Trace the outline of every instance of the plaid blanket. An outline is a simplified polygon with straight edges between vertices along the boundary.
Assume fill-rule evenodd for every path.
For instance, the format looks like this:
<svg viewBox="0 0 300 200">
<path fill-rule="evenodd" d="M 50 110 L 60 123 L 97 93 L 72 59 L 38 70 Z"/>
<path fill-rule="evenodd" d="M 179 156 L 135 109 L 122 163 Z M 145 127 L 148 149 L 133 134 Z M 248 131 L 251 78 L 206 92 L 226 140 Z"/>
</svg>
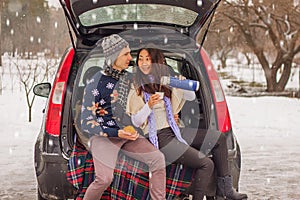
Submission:
<svg viewBox="0 0 300 200">
<path fill-rule="evenodd" d="M 146 172 L 147 168 L 146 164 L 137 161 L 121 153 L 114 172 L 114 179 L 111 185 L 103 194 L 101 199 L 106 200 L 116 199 L 137 200 L 150 200 L 149 190 L 148 173 Z M 94 173 L 93 160 L 92 156 L 78 140 L 74 145 L 73 151 L 68 162 L 67 180 L 77 189 L 77 195 L 75 200 L 82 200 L 88 186 L 94 179 Z M 194 171 L 181 165 L 172 164 L 166 167 L 166 171 L 167 177 L 166 181 L 167 185 L 166 190 L 167 195 L 165 199 L 173 199 L 182 193 L 190 186 L 194 173 Z"/>
</svg>

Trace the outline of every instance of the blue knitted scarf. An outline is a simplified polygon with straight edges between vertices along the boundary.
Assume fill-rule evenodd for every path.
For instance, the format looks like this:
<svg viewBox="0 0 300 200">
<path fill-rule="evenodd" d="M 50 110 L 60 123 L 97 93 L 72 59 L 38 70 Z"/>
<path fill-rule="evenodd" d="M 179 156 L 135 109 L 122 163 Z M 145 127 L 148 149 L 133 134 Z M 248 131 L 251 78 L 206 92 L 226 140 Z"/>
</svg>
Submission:
<svg viewBox="0 0 300 200">
<path fill-rule="evenodd" d="M 185 144 L 187 144 L 187 142 L 183 139 L 181 135 L 180 130 L 175 121 L 174 117 L 170 100 L 171 99 L 165 96 L 164 95 L 164 99 L 166 111 L 168 122 L 176 137 L 179 141 Z M 148 118 L 149 130 L 149 138 L 151 143 L 158 149 L 159 149 L 157 133 L 156 127 L 156 123 L 154 113 L 154 111 L 152 110 Z M 144 96 L 146 103 L 148 102 L 150 98 L 150 94 L 144 92 Z"/>
</svg>

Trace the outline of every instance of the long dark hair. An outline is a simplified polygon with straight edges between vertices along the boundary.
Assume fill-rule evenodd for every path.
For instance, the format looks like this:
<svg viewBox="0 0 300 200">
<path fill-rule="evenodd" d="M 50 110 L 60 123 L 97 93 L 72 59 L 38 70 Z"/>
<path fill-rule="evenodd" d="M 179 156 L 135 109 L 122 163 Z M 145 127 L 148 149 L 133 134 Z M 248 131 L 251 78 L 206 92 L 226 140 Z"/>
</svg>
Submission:
<svg viewBox="0 0 300 200">
<path fill-rule="evenodd" d="M 151 61 L 151 70 L 149 74 L 145 74 L 141 71 L 139 67 L 137 67 L 137 70 L 135 80 L 135 86 L 137 90 L 138 95 L 141 95 L 143 91 L 152 94 L 159 91 L 164 93 L 165 96 L 171 98 L 171 89 L 166 86 L 162 85 L 160 85 L 160 82 L 161 76 L 169 76 L 170 74 L 169 67 L 167 66 L 165 58 L 163 53 L 160 49 L 150 48 L 141 48 L 137 53 L 136 63 L 138 64 L 139 55 L 142 50 L 146 50 L 149 54 Z"/>
</svg>

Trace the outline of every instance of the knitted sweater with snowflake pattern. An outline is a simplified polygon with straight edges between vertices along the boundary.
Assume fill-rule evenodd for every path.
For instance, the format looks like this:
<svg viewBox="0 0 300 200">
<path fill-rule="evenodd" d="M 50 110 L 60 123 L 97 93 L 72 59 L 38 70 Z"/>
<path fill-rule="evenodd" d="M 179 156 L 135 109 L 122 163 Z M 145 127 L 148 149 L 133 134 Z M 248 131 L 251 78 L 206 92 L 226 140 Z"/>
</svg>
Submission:
<svg viewBox="0 0 300 200">
<path fill-rule="evenodd" d="M 118 137 L 118 131 L 120 128 L 116 122 L 113 113 L 112 101 L 114 98 L 113 92 L 118 80 L 110 76 L 105 75 L 101 72 L 97 72 L 92 78 L 89 82 L 85 89 L 81 113 L 81 127 L 84 132 L 88 134 L 88 138 L 94 135 L 97 135 L 111 137 Z"/>
</svg>

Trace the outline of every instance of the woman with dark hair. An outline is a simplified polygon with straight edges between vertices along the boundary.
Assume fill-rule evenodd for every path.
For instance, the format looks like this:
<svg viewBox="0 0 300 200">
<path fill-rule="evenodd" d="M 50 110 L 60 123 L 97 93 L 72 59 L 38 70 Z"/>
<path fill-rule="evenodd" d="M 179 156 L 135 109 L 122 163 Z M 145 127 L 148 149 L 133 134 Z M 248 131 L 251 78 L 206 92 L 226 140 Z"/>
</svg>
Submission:
<svg viewBox="0 0 300 200">
<path fill-rule="evenodd" d="M 169 71 L 168 66 L 166 66 L 163 54 L 159 50 L 151 49 L 143 49 L 138 52 L 138 56 L 137 59 L 138 67 L 135 79 L 135 89 L 133 88 L 129 93 L 129 97 L 127 103 L 127 111 L 131 116 L 133 124 L 143 130 L 145 134 L 149 134 L 149 139 L 153 145 L 164 153 L 167 163 L 179 163 L 195 169 L 195 178 L 194 183 L 195 187 L 194 200 L 202 200 L 204 197 L 206 189 L 208 185 L 208 181 L 212 175 L 214 167 L 213 162 L 203 154 L 197 150 L 189 146 L 182 136 L 174 118 L 174 114 L 178 113 L 186 100 L 193 100 L 195 97 L 195 93 L 191 91 L 187 91 L 175 88 L 171 89 L 166 86 L 160 85 L 160 77 L 169 75 Z M 164 96 L 162 100 L 159 94 L 155 94 L 155 92 L 163 92 Z"/>
<path fill-rule="evenodd" d="M 179 163 L 191 168 L 195 169 L 195 178 L 193 182 L 195 190 L 193 196 L 193 200 L 203 200 L 208 182 L 213 172 L 215 163 L 218 177 L 217 188 L 217 195 L 233 200 L 247 199 L 247 195 L 236 192 L 232 186 L 232 178 L 229 173 L 228 164 L 228 153 L 226 141 L 226 137 L 221 133 L 219 138 L 212 151 L 213 157 L 213 161 L 198 150 L 188 145 L 181 135 L 180 130 L 174 118 L 181 110 L 186 100 L 190 101 L 196 98 L 194 91 L 189 91 L 176 88 L 170 88 L 160 84 L 160 77 L 170 75 L 169 66 L 167 66 L 163 52 L 157 49 L 147 48 L 140 50 L 137 55 L 137 64 L 138 64 L 136 76 L 134 82 L 134 86 L 129 93 L 127 104 L 127 113 L 131 115 L 131 118 L 134 125 L 141 128 L 145 134 L 149 134 L 149 139 L 152 144 L 163 152 L 168 163 Z M 163 100 L 156 92 L 164 92 Z"/>
</svg>

